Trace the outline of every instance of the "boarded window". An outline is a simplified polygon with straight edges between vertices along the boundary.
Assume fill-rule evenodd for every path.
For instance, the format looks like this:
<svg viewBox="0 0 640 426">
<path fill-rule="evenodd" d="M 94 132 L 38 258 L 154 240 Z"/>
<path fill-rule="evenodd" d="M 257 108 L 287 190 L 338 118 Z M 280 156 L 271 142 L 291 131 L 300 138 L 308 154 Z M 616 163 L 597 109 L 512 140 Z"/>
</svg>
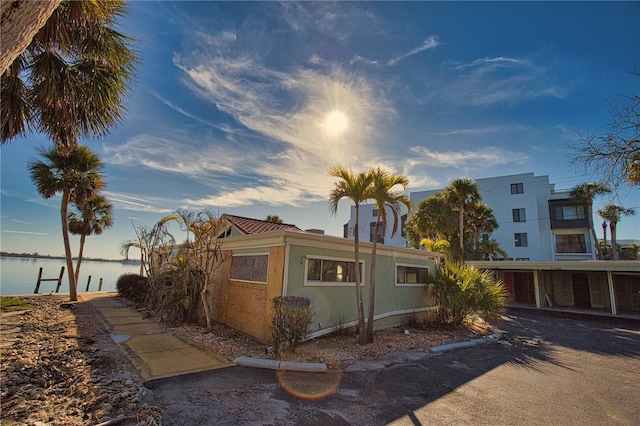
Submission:
<svg viewBox="0 0 640 426">
<path fill-rule="evenodd" d="M 238 256 L 233 256 L 231 260 L 231 265 L 230 278 L 236 280 L 248 281 L 264 283 L 267 283 L 268 259 L 268 255 L 240 255 Z"/>
</svg>

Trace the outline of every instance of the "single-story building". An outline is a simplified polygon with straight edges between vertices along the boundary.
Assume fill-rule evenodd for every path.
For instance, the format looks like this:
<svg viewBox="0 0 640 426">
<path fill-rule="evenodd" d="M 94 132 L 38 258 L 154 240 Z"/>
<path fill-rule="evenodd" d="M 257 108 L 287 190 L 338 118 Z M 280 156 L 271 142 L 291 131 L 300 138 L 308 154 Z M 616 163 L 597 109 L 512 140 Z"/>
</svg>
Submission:
<svg viewBox="0 0 640 426">
<path fill-rule="evenodd" d="M 508 304 L 535 307 L 541 309 L 563 309 L 570 308 L 619 316 L 640 317 L 640 261 L 567 261 L 561 262 L 501 261 L 476 261 L 471 263 L 482 269 L 492 270 L 500 280 L 504 282 L 509 293 Z"/>
<path fill-rule="evenodd" d="M 291 295 L 309 297 L 316 312 L 312 322 L 310 338 L 355 325 L 357 319 L 355 285 L 354 240 L 306 232 L 286 224 L 251 224 L 247 221 L 265 222 L 252 219 L 222 215 L 230 226 L 224 231 L 222 249 L 227 260 L 214 273 L 209 299 L 213 319 L 263 341 L 270 341 L 274 297 Z M 419 320 L 435 307 L 424 291 L 424 277 L 438 264 L 440 254 L 410 249 L 378 245 L 376 261 L 376 283 L 375 328 L 379 329 L 407 323 L 412 319 Z M 366 316 L 371 265 L 371 244 L 362 241 L 360 265 L 364 280 L 363 295 Z M 237 228 L 239 224 L 246 231 L 251 225 L 256 227 L 257 233 L 244 232 Z M 265 232 L 264 226 L 273 228 Z"/>
</svg>

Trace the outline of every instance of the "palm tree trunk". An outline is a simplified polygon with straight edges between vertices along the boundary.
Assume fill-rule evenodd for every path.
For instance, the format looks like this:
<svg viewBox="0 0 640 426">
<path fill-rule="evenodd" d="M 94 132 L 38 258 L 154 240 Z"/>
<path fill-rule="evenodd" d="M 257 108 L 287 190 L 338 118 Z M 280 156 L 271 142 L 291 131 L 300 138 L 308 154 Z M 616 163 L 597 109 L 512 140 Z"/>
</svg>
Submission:
<svg viewBox="0 0 640 426">
<path fill-rule="evenodd" d="M 459 205 L 459 240 L 460 256 L 461 262 L 465 263 L 464 262 L 464 243 L 463 239 L 464 223 L 464 204 Z"/>
<path fill-rule="evenodd" d="M 69 238 L 67 216 L 67 212 L 70 196 L 70 190 L 64 190 L 62 195 L 61 208 L 61 215 L 62 229 L 66 260 L 69 284 L 70 301 L 77 301 L 77 293 L 75 276 Z"/>
<path fill-rule="evenodd" d="M 374 339 L 374 322 L 375 300 L 375 273 L 376 263 L 377 241 L 381 215 L 378 214 L 374 228 L 374 233 L 372 241 L 371 264 L 369 292 L 369 300 L 366 339 L 367 343 L 373 343 Z"/>
<path fill-rule="evenodd" d="M 603 260 L 604 258 L 602 251 L 598 243 L 597 236 L 595 230 L 592 213 L 592 203 L 588 203 L 587 209 L 588 215 L 588 221 L 591 234 L 594 246 L 596 253 L 596 260 Z"/>
<path fill-rule="evenodd" d="M 76 265 L 75 274 L 75 279 L 77 284 L 79 280 L 79 276 L 80 268 L 83 256 L 83 250 L 85 242 L 86 235 L 85 234 L 81 234 L 80 241 L 79 253 Z"/>
<path fill-rule="evenodd" d="M 612 255 L 611 256 L 612 260 L 618 260 L 618 256 L 617 245 L 616 241 L 617 237 L 616 233 L 617 231 L 617 222 L 615 221 L 610 221 L 611 241 L 611 251 Z"/>
<path fill-rule="evenodd" d="M 356 290 L 358 325 L 358 344 L 366 344 L 366 334 L 364 313 L 363 304 L 363 298 L 361 284 L 362 280 L 360 268 L 359 236 L 359 206 L 356 204 L 355 211 L 355 218 L 354 241 L 355 245 L 354 250 Z"/>
<path fill-rule="evenodd" d="M 2 21 L 0 26 L 3 41 L 0 44 L 0 74 L 2 74 L 21 53 L 25 51 L 36 33 L 42 28 L 56 8 L 58 7 L 62 0 L 50 0 L 28 1 L 3 1 L 0 5 L 0 11 L 2 15 Z"/>
</svg>

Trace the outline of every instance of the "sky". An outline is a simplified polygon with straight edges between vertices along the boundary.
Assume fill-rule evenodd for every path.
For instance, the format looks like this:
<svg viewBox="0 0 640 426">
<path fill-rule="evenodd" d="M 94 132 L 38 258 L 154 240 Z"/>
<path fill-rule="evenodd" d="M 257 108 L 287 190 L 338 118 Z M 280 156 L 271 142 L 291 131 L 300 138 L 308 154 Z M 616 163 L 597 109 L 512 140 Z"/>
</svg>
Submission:
<svg viewBox="0 0 640 426">
<path fill-rule="evenodd" d="M 81 141 L 104 161 L 105 195 L 113 204 L 114 226 L 101 235 L 88 237 L 84 256 L 118 259 L 120 243 L 137 238 L 133 227 L 150 226 L 178 209 L 224 213 L 263 219 L 272 214 L 303 229 L 323 229 L 329 235 L 342 236 L 343 224 L 349 220 L 350 202 L 340 202 L 336 216 L 330 214 L 328 197 L 335 180 L 327 174 L 331 166 L 344 165 L 360 172 L 376 165 L 408 177 L 412 191 L 439 189 L 458 177 L 482 178 L 529 172 L 548 176 L 557 189 L 569 189 L 578 184 L 599 179 L 571 163 L 570 146 L 578 141 L 578 132 L 599 132 L 610 122 L 610 103 L 620 94 L 640 93 L 640 79 L 630 73 L 640 69 L 640 2 L 212 2 L 133 2 L 128 3 L 128 13 L 119 23 L 119 30 L 136 39 L 135 47 L 141 60 L 127 99 L 128 110 L 122 123 L 106 137 Z M 26 163 L 38 158 L 37 149 L 52 144 L 45 136 L 33 133 L 1 147 L 1 251 L 63 255 L 59 213 L 60 197 L 43 200 L 30 179 Z M 613 200 L 597 198 L 594 211 L 610 202 L 640 210 L 640 192 L 637 188 L 622 188 Z M 639 215 L 621 220 L 617 237 L 640 239 Z M 77 252 L 77 237 L 73 236 L 74 256 Z"/>
</svg>

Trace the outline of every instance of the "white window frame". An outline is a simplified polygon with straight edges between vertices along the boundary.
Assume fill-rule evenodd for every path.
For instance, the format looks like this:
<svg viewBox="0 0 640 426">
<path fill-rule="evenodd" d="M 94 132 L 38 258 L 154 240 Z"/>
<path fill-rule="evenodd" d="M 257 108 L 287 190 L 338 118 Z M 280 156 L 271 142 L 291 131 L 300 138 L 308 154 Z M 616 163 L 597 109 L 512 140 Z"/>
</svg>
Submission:
<svg viewBox="0 0 640 426">
<path fill-rule="evenodd" d="M 353 258 L 345 258 L 316 255 L 305 255 L 304 280 L 304 286 L 319 287 L 355 287 L 355 282 L 340 282 L 322 281 L 308 280 L 309 261 L 311 260 L 348 262 L 356 264 Z M 360 259 L 361 270 L 362 272 L 361 281 L 362 279 L 361 287 L 363 287 L 365 282 L 364 277 L 366 269 L 364 260 Z"/>
<path fill-rule="evenodd" d="M 234 257 L 243 257 L 254 256 L 252 257 L 261 256 L 267 256 L 267 262 L 266 281 L 257 281 L 240 279 L 231 277 L 231 266 L 229 273 L 229 279 L 232 281 L 244 282 L 260 284 L 265 285 L 268 283 L 269 277 L 269 253 L 243 253 L 241 254 L 233 254 L 231 260 L 232 263 Z"/>
<path fill-rule="evenodd" d="M 420 265 L 405 263 L 395 263 L 394 273 L 395 275 L 395 287 L 424 287 L 426 283 L 398 283 L 398 267 L 407 267 L 423 269 L 427 269 L 427 274 L 431 274 L 431 268 L 427 265 Z"/>
</svg>

